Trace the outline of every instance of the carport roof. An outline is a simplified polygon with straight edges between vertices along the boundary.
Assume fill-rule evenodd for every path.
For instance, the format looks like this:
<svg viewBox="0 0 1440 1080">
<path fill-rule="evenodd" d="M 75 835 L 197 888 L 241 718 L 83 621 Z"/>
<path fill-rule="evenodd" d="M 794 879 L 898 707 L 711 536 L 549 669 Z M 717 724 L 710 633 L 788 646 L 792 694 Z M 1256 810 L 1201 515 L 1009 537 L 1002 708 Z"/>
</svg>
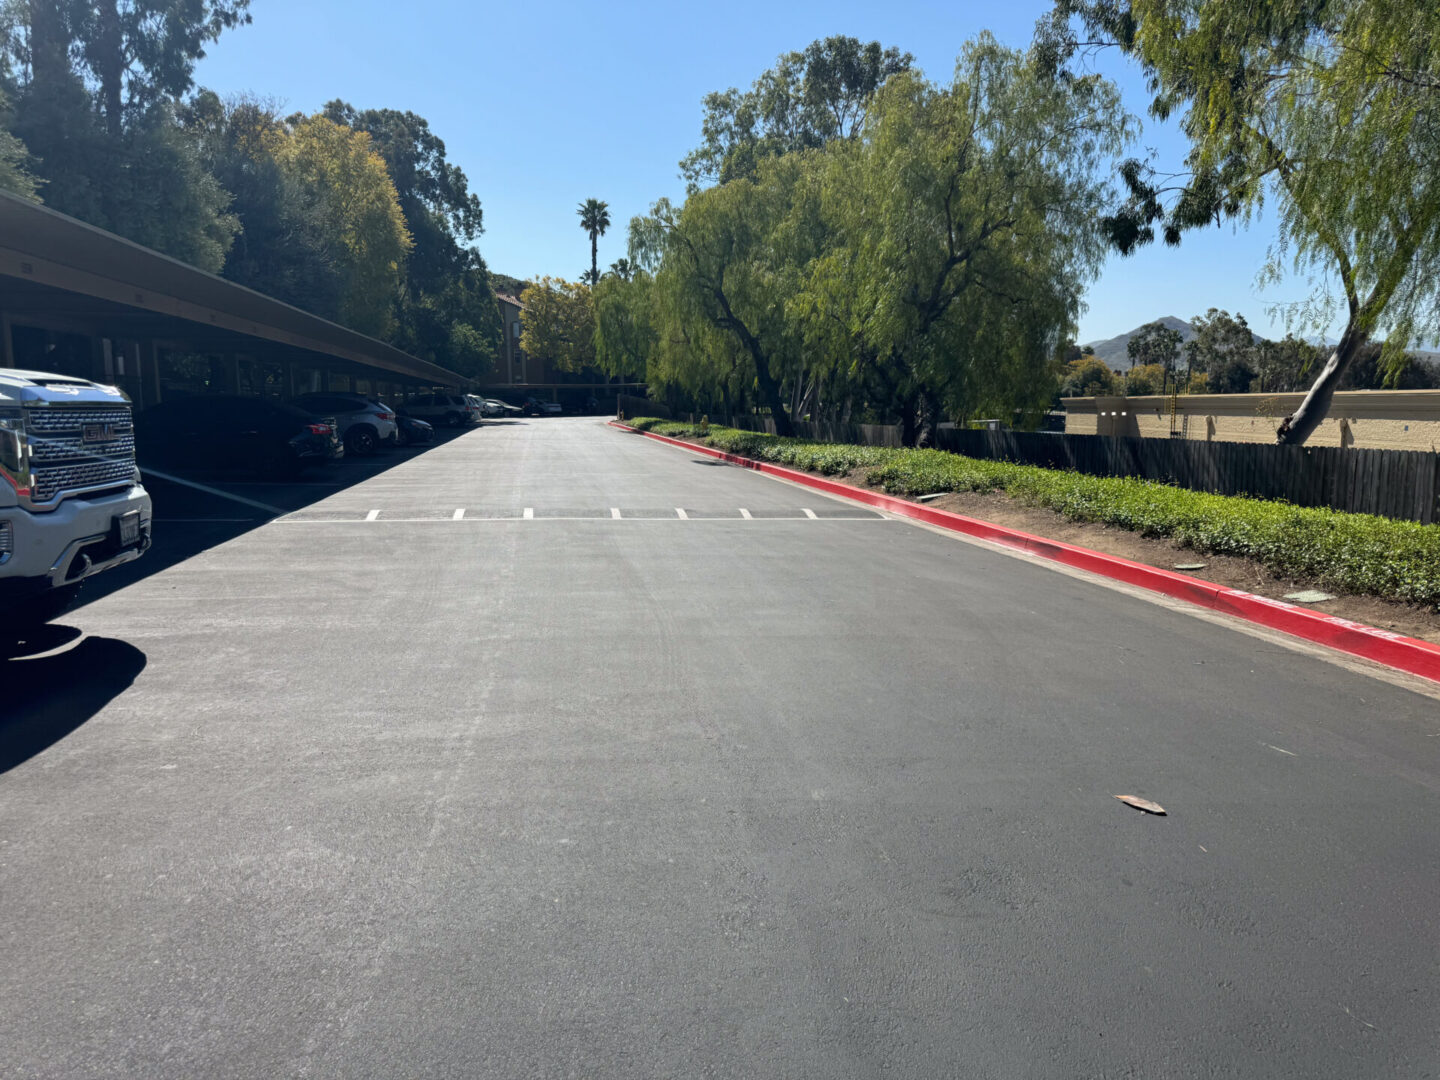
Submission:
<svg viewBox="0 0 1440 1080">
<path fill-rule="evenodd" d="M 224 338 L 238 351 L 244 351 L 246 339 L 254 339 L 341 360 L 430 385 L 462 386 L 465 377 L 357 332 L 20 197 L 0 192 L 0 288 L 24 298 L 26 305 L 51 297 L 106 327 L 106 335 L 157 338 Z"/>
</svg>

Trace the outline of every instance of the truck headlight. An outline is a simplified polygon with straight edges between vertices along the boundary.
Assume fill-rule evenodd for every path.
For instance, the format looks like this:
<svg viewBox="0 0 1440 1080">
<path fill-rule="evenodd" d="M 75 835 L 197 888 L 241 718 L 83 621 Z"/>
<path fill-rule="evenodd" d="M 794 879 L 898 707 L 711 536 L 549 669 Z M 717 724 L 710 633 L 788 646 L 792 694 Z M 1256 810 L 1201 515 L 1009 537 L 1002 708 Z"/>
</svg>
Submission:
<svg viewBox="0 0 1440 1080">
<path fill-rule="evenodd" d="M 0 472 L 17 491 L 30 488 L 30 448 L 27 440 L 24 413 L 19 409 L 0 409 Z"/>
</svg>

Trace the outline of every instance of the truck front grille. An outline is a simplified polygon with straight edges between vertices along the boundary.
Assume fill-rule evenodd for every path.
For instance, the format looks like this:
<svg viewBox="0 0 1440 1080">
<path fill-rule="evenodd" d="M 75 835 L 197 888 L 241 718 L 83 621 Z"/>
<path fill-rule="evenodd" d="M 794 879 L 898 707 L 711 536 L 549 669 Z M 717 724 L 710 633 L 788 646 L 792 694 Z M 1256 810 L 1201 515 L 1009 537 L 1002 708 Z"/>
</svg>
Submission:
<svg viewBox="0 0 1440 1080">
<path fill-rule="evenodd" d="M 32 477 L 30 501 L 33 507 L 56 505 L 67 495 L 125 485 L 131 481 L 135 467 L 134 429 L 130 409 L 110 406 L 89 407 L 77 405 L 27 409 L 25 424 L 30 448 Z M 93 434 L 97 429 L 104 437 L 97 441 L 86 442 L 87 428 Z"/>
<path fill-rule="evenodd" d="M 11 523 L 8 521 L 0 521 L 0 561 L 2 561 L 13 552 L 13 536 Z"/>
</svg>

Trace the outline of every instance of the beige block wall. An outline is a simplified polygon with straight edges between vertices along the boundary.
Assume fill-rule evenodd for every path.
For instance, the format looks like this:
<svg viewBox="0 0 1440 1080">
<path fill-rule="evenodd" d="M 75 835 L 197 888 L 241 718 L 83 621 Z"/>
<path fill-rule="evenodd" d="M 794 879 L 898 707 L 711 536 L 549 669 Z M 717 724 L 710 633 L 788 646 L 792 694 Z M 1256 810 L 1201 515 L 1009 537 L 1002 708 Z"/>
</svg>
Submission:
<svg viewBox="0 0 1440 1080">
<path fill-rule="evenodd" d="M 1440 391 L 1358 391 L 1337 394 L 1329 414 L 1308 441 L 1310 445 L 1348 446 L 1440 452 Z M 1239 442 L 1272 443 L 1281 420 L 1298 406 L 1302 395 L 1239 394 L 1235 395 L 1181 395 L 1176 401 L 1176 424 L 1189 439 Z M 1171 438 L 1170 398 L 1156 397 L 1063 399 L 1067 433 L 1124 435 L 1159 438 Z"/>
</svg>

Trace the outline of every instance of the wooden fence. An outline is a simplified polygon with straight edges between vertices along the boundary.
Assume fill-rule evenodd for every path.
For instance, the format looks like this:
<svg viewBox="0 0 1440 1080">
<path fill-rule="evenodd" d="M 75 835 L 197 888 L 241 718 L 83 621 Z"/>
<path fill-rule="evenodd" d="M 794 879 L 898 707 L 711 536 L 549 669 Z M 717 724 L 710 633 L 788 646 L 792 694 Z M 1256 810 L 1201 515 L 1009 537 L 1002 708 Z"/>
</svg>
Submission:
<svg viewBox="0 0 1440 1080">
<path fill-rule="evenodd" d="M 617 395 L 617 415 L 630 418 L 649 417 L 657 417 L 663 419 L 670 419 L 672 415 L 671 410 L 661 403 L 647 399 L 621 393 Z"/>
<path fill-rule="evenodd" d="M 1009 461 L 1103 476 L 1136 476 L 1192 490 L 1279 500 L 1302 506 L 1321 506 L 1431 524 L 1440 521 L 1440 456 L 1433 452 L 1145 438 L 1129 438 L 1037 432 L 974 430 L 942 427 L 937 433 L 937 447 L 975 458 Z M 822 425 L 796 422 L 798 437 L 872 445 L 899 446 L 898 427 L 877 425 Z M 757 431 L 774 431 L 769 418 L 736 418 L 734 426 Z"/>
</svg>

